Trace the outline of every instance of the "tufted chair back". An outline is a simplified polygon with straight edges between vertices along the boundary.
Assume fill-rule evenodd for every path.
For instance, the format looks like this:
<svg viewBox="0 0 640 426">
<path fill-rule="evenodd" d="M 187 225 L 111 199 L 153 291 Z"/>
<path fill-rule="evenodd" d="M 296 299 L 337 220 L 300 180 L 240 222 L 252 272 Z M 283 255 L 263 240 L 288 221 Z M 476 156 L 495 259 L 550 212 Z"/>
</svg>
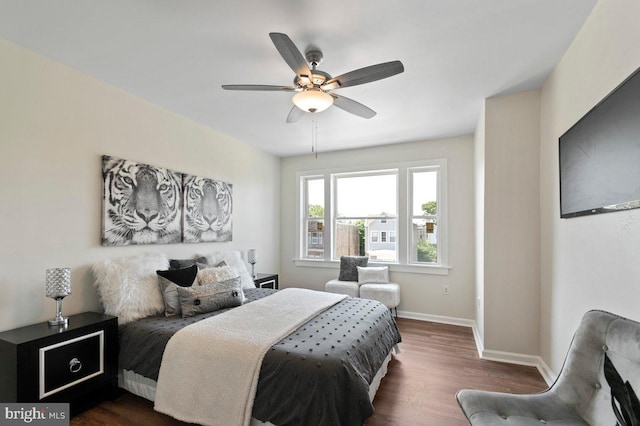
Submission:
<svg viewBox="0 0 640 426">
<path fill-rule="evenodd" d="M 555 383 L 545 392 L 529 395 L 519 395 L 471 390 L 462 390 L 457 395 L 458 402 L 472 425 L 515 425 L 548 424 L 577 425 L 640 426 L 640 323 L 607 312 L 594 310 L 585 314 L 574 336 L 562 369 Z"/>
<path fill-rule="evenodd" d="M 640 394 L 640 323 L 603 311 L 589 311 L 584 316 L 574 337 L 560 374 L 551 390 L 563 401 L 575 410 L 578 415 L 591 425 L 615 425 L 616 421 L 621 425 L 640 425 L 640 406 L 637 401 Z M 626 411 L 630 411 L 632 417 L 635 411 L 635 422 L 629 423 L 624 419 Z"/>
</svg>

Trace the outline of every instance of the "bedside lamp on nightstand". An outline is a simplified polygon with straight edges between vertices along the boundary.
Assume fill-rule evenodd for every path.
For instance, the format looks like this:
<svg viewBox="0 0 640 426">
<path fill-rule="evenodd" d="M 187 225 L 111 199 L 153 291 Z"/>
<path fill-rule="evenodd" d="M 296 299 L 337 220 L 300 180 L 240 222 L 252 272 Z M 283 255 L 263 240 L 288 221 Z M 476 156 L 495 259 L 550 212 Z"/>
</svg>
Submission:
<svg viewBox="0 0 640 426">
<path fill-rule="evenodd" d="M 255 263 L 257 263 L 257 253 L 256 249 L 249 249 L 247 253 L 247 259 L 248 263 L 250 263 L 252 268 L 251 273 L 253 279 L 256 280 L 257 276 L 254 269 Z"/>
<path fill-rule="evenodd" d="M 51 326 L 64 326 L 68 325 L 68 318 L 62 317 L 61 304 L 63 298 L 71 294 L 71 284 L 70 280 L 71 268 L 53 268 L 46 270 L 46 296 L 56 300 L 56 317 L 47 323 Z"/>
</svg>

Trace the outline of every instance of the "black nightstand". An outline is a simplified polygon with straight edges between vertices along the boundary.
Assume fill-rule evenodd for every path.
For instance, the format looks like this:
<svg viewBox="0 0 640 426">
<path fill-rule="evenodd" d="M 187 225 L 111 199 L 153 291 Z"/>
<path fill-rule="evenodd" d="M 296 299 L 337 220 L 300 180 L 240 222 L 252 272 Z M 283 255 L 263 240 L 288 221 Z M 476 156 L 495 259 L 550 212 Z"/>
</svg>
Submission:
<svg viewBox="0 0 640 426">
<path fill-rule="evenodd" d="M 261 288 L 266 288 L 277 289 L 279 288 L 278 283 L 278 274 L 264 274 L 258 273 L 256 278 L 254 280 L 256 287 Z"/>
<path fill-rule="evenodd" d="M 117 388 L 118 331 L 117 317 L 91 312 L 69 316 L 68 327 L 52 327 L 45 322 L 0 333 L 0 402 L 70 402 L 72 415 L 83 410 L 105 396 L 114 398 Z"/>
</svg>

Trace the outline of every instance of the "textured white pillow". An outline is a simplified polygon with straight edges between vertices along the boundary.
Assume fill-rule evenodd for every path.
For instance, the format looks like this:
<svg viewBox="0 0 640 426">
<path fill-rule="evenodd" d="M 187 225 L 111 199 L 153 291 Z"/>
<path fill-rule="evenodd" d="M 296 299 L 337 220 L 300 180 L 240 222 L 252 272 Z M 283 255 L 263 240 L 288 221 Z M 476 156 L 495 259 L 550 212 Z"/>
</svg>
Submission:
<svg viewBox="0 0 640 426">
<path fill-rule="evenodd" d="M 218 265 L 221 261 L 225 261 L 226 264 L 235 268 L 241 279 L 243 289 L 255 288 L 255 284 L 247 267 L 247 265 L 242 258 L 240 251 L 231 251 L 229 252 L 214 252 L 203 254 L 197 256 L 203 256 L 206 258 L 209 265 Z"/>
<path fill-rule="evenodd" d="M 358 274 L 358 284 L 373 283 L 389 283 L 389 272 L 387 266 L 381 267 L 363 267 L 357 266 Z"/>
<path fill-rule="evenodd" d="M 211 284 L 239 277 L 240 275 L 234 267 L 230 266 L 222 266 L 218 267 L 210 267 L 203 269 L 199 269 L 197 276 L 197 282 L 199 286 Z"/>
<path fill-rule="evenodd" d="M 164 302 L 155 271 L 168 269 L 169 263 L 168 259 L 165 255 L 158 253 L 151 253 L 129 257 L 125 257 L 113 260 L 108 259 L 97 263 L 92 266 L 92 270 L 96 279 L 95 284 L 106 314 L 118 316 L 118 323 L 123 324 L 152 315 L 164 312 Z"/>
</svg>

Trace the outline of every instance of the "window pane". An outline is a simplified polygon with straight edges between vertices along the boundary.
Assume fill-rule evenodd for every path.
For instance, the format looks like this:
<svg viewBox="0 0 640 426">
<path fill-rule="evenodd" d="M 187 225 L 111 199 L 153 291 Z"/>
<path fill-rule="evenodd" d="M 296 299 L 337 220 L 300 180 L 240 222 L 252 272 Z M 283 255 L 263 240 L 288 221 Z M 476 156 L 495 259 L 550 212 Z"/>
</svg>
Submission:
<svg viewBox="0 0 640 426">
<path fill-rule="evenodd" d="M 334 258 L 338 259 L 342 256 L 357 256 L 364 255 L 364 236 L 363 227 L 364 221 L 360 220 L 336 220 L 335 239 L 335 254 Z"/>
<path fill-rule="evenodd" d="M 431 219 L 412 219 L 412 235 L 411 262 L 438 263 L 437 248 L 437 225 L 435 220 Z"/>
<path fill-rule="evenodd" d="M 341 177 L 336 178 L 336 197 L 337 203 L 336 210 L 338 217 L 365 217 L 386 215 L 393 216 L 397 215 L 396 201 L 397 183 L 397 176 L 394 174 L 386 174 L 384 175 Z"/>
<path fill-rule="evenodd" d="M 307 179 L 306 181 L 307 189 L 306 187 L 307 201 L 307 213 L 308 217 L 324 217 L 324 179 L 321 178 L 317 179 Z"/>
<path fill-rule="evenodd" d="M 307 221 L 307 234 L 305 252 L 305 257 L 315 259 L 324 259 L 324 245 L 322 235 L 324 227 L 324 222 L 321 220 L 311 219 Z"/>
<path fill-rule="evenodd" d="M 364 221 L 364 233 L 368 238 L 365 237 L 366 244 L 365 249 L 366 254 L 372 262 L 397 262 L 397 245 L 395 238 L 397 219 L 388 219 L 368 219 Z M 390 235 L 393 235 L 393 239 L 391 239 Z"/>
<path fill-rule="evenodd" d="M 437 171 L 426 171 L 424 172 L 412 172 L 413 200 L 413 209 L 412 216 L 431 215 L 437 215 L 437 207 L 436 203 L 437 199 Z"/>
</svg>

